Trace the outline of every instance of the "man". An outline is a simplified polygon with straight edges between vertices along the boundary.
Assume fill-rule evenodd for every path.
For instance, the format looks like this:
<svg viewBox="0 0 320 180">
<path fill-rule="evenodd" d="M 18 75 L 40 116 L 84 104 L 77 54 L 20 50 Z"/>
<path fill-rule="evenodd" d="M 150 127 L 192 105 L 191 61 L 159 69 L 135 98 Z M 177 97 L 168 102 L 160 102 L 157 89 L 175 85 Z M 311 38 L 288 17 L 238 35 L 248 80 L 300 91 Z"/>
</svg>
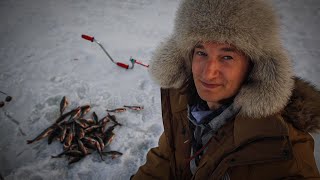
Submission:
<svg viewBox="0 0 320 180">
<path fill-rule="evenodd" d="M 162 87 L 161 91 L 164 131 L 160 138 L 158 147 L 151 149 L 147 155 L 147 161 L 131 179 L 308 179 L 320 179 L 319 173 L 314 158 L 314 141 L 309 132 L 320 131 L 320 92 L 307 83 L 293 76 L 291 63 L 282 47 L 278 33 L 279 26 L 271 5 L 267 2 L 262 0 L 182 0 L 176 16 L 174 32 L 156 51 L 150 68 L 150 72 L 155 81 Z"/>
</svg>

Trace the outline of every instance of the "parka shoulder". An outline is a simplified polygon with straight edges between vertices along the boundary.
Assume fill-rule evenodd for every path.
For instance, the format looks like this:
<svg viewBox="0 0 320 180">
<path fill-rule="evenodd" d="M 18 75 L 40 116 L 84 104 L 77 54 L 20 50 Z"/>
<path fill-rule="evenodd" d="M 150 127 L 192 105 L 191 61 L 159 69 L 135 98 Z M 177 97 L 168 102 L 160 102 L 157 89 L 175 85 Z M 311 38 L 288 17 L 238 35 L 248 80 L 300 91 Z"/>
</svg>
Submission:
<svg viewBox="0 0 320 180">
<path fill-rule="evenodd" d="M 293 124 L 293 126 L 302 131 L 311 133 L 320 132 L 320 91 L 316 87 L 311 84 L 300 78 L 295 78 L 295 84 L 292 95 L 287 106 L 285 108 L 282 114 L 286 121 Z"/>
<path fill-rule="evenodd" d="M 259 179 L 263 180 L 274 179 L 320 179 L 320 175 L 314 158 L 314 141 L 312 137 L 309 133 L 303 132 L 295 128 L 292 124 L 288 124 L 290 148 L 282 152 L 287 154 L 288 159 L 273 159 L 272 161 L 260 163 L 261 162 L 251 163 L 246 165 L 234 166 L 230 168 L 228 172 L 231 179 L 239 179 L 236 177 L 246 177 L 243 179 L 250 180 Z M 274 151 L 275 148 L 266 147 L 265 151 Z M 260 144 L 258 148 L 261 148 Z"/>
</svg>

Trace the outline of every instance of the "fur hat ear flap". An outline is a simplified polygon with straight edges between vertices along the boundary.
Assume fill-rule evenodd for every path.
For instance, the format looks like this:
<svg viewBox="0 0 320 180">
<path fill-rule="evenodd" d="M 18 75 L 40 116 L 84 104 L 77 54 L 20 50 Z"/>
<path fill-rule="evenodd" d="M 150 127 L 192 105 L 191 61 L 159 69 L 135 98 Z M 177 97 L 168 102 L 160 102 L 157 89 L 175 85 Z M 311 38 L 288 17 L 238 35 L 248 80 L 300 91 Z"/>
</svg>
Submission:
<svg viewBox="0 0 320 180">
<path fill-rule="evenodd" d="M 279 54 L 278 59 L 277 60 L 269 57 L 262 57 L 259 59 L 252 60 L 254 65 L 252 70 L 250 74 L 248 83 L 243 85 L 235 99 L 235 105 L 241 108 L 240 114 L 251 117 L 255 117 L 257 118 L 267 116 L 276 113 L 283 108 L 287 103 L 292 93 L 292 90 L 294 86 L 294 81 L 292 78 L 291 64 L 288 58 L 283 54 Z"/>
<path fill-rule="evenodd" d="M 189 63 L 187 62 L 183 52 L 179 49 L 175 40 L 171 37 L 164 42 L 158 47 L 154 53 L 152 58 L 154 61 L 150 64 L 149 71 L 153 80 L 157 82 L 161 87 L 166 88 L 180 88 L 185 82 L 189 73 L 191 73 L 190 66 L 188 66 Z"/>
</svg>

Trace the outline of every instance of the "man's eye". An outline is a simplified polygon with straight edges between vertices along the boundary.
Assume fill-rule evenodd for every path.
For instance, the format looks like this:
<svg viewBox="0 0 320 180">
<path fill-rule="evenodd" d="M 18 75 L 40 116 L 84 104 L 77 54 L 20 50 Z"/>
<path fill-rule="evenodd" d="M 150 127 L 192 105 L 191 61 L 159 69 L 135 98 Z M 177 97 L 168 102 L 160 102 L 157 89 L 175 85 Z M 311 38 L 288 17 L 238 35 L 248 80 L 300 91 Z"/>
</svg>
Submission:
<svg viewBox="0 0 320 180">
<path fill-rule="evenodd" d="M 226 60 L 231 60 L 234 59 L 230 56 L 223 56 L 223 59 Z"/>
<path fill-rule="evenodd" d="M 207 56 L 207 54 L 201 51 L 197 51 L 196 54 L 200 56 Z"/>
</svg>

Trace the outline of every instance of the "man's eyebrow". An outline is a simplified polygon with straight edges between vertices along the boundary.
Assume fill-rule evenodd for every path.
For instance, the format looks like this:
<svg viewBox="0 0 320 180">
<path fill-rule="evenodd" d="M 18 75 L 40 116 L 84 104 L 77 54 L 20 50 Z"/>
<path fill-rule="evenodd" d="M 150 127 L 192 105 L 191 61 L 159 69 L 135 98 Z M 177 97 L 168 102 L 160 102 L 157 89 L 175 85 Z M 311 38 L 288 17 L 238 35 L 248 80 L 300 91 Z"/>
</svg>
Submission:
<svg viewBox="0 0 320 180">
<path fill-rule="evenodd" d="M 235 48 L 231 47 L 227 47 L 219 49 L 222 51 L 231 52 L 236 52 L 237 50 Z"/>
<path fill-rule="evenodd" d="M 195 48 L 204 49 L 204 46 L 201 44 L 197 44 L 195 47 Z"/>
</svg>

